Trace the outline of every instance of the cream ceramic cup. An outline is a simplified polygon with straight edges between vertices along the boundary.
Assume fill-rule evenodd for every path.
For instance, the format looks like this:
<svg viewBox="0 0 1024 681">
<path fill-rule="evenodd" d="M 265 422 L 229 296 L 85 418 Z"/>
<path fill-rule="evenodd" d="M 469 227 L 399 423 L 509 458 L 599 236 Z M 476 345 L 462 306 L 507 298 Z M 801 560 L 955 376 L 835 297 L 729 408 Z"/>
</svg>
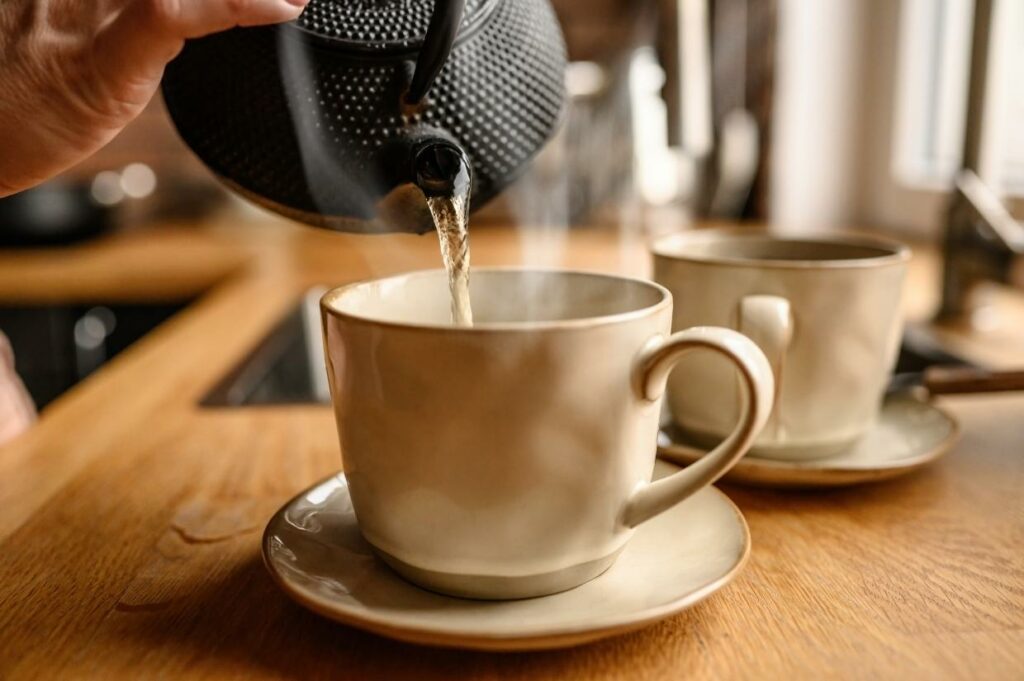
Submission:
<svg viewBox="0 0 1024 681">
<path fill-rule="evenodd" d="M 774 238 L 763 232 L 706 230 L 674 234 L 653 243 L 655 280 L 670 290 L 674 297 L 673 329 L 709 324 L 731 327 L 752 338 L 767 355 L 777 382 L 773 411 L 753 450 L 757 456 L 792 460 L 818 458 L 835 454 L 860 437 L 875 421 L 896 357 L 902 329 L 901 291 L 910 254 L 906 246 L 878 239 L 849 236 L 809 240 Z M 713 439 L 730 430 L 741 408 L 733 368 L 716 358 L 686 357 L 668 379 L 668 404 L 675 423 L 697 440 Z"/>
<path fill-rule="evenodd" d="M 480 268 L 472 272 L 471 295 L 476 326 L 453 327 L 445 272 L 418 272 L 334 289 L 321 299 L 326 357 L 345 470 L 361 533 L 379 555 L 401 575 L 432 590 L 460 596 L 495 599 L 529 597 L 565 590 L 595 577 L 611 565 L 637 526 L 719 478 L 745 453 L 770 412 L 774 382 L 766 358 L 751 341 L 733 330 L 705 327 L 670 334 L 672 299 L 667 290 L 650 282 L 589 273 Z M 655 459 L 660 400 L 668 371 L 679 359 L 699 349 L 737 366 L 747 399 L 722 443 L 698 464 L 656 482 L 650 482 Z"/>
</svg>

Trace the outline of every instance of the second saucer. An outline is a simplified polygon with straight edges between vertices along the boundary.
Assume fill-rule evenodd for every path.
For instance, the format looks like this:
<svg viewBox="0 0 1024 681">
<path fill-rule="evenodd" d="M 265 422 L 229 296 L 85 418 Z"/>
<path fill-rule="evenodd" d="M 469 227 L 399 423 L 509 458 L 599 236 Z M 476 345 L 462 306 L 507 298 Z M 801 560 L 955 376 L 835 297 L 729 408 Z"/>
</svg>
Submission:
<svg viewBox="0 0 1024 681">
<path fill-rule="evenodd" d="M 913 471 L 939 458 L 956 442 L 959 434 L 958 424 L 949 414 L 932 404 L 908 397 L 895 396 L 886 400 L 875 424 L 863 437 L 847 449 L 831 457 L 813 460 L 791 461 L 776 460 L 749 455 L 740 460 L 724 477 L 725 482 L 768 487 L 808 488 L 844 486 L 893 478 Z M 659 430 L 658 451 L 660 457 L 685 466 L 699 460 L 704 454 L 704 450 L 687 442 L 683 434 L 669 421 Z"/>
</svg>

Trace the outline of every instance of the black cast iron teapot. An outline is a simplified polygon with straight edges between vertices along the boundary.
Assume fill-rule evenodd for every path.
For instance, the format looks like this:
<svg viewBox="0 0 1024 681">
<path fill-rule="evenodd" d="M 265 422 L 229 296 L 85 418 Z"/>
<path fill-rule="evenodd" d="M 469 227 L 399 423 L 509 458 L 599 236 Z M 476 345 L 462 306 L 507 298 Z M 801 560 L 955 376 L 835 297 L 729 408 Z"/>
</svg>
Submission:
<svg viewBox="0 0 1024 681">
<path fill-rule="evenodd" d="M 261 205 L 306 223 L 351 232 L 428 231 L 433 225 L 422 194 L 446 192 L 469 169 L 473 179 L 472 206 L 479 207 L 517 177 L 555 129 L 563 106 L 564 40 L 548 0 L 312 0 L 298 20 L 281 26 L 235 29 L 187 42 L 181 54 L 167 68 L 163 82 L 164 99 L 181 136 L 207 166 L 232 188 Z"/>
</svg>

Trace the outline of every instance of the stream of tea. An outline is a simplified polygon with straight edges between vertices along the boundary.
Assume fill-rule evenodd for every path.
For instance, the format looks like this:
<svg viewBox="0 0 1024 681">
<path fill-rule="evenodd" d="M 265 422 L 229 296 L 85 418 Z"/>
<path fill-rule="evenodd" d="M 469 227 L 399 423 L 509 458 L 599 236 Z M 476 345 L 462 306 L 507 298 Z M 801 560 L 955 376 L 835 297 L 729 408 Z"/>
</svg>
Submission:
<svg viewBox="0 0 1024 681">
<path fill-rule="evenodd" d="M 469 290 L 470 264 L 470 250 L 468 230 L 469 192 L 467 187 L 467 191 L 447 196 L 437 196 L 427 197 L 428 206 L 433 218 L 439 239 L 441 252 L 448 279 L 451 301 L 451 319 L 454 324 L 460 326 L 472 326 L 473 318 Z"/>
</svg>

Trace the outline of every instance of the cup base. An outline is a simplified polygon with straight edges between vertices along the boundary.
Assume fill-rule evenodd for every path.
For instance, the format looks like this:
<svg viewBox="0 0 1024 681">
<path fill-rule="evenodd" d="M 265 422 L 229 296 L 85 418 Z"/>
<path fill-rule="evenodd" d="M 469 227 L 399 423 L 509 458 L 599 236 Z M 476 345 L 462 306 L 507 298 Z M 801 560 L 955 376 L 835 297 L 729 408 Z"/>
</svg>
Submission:
<svg viewBox="0 0 1024 681">
<path fill-rule="evenodd" d="M 765 443 L 755 442 L 747 456 L 786 461 L 807 461 L 832 457 L 846 450 L 859 439 L 860 435 L 839 440 L 819 442 Z M 673 429 L 686 441 L 707 448 L 715 447 L 726 436 L 677 425 Z"/>
<path fill-rule="evenodd" d="M 415 567 L 370 544 L 374 551 L 385 563 L 406 580 L 420 587 L 446 595 L 481 600 L 508 600 L 538 597 L 566 591 L 596 578 L 610 568 L 624 548 L 620 548 L 608 556 L 551 572 L 516 577 L 484 575 L 472 575 L 441 572 Z"/>
</svg>

